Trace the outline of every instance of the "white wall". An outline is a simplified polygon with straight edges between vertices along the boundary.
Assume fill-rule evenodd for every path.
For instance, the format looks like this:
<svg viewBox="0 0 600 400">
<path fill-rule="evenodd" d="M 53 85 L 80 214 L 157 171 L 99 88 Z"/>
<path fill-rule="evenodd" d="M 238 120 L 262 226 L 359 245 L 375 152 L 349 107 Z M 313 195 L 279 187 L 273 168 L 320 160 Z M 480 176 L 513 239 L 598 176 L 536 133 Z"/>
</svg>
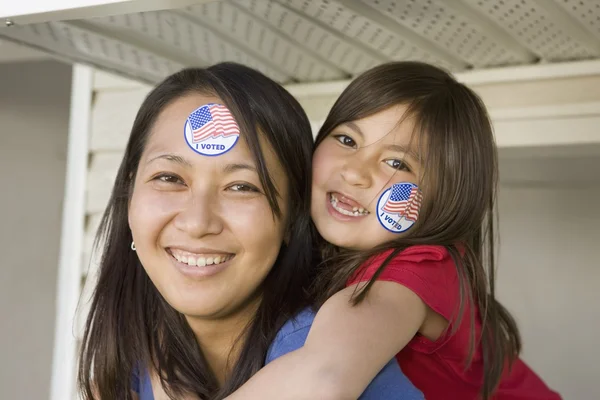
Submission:
<svg viewBox="0 0 600 400">
<path fill-rule="evenodd" d="M 499 196 L 500 228 L 500 255 L 498 277 L 498 297 L 517 319 L 524 342 L 523 358 L 554 388 L 560 391 L 565 399 L 600 399 L 600 387 L 597 383 L 599 349 L 596 343 L 600 333 L 600 297 L 597 292 L 600 281 L 600 263 L 597 253 L 600 233 L 600 157 L 562 157 L 523 159 L 505 158 L 501 159 L 501 184 Z"/>
<path fill-rule="evenodd" d="M 600 156 L 600 129 L 588 121 L 600 117 L 600 110 L 594 102 L 600 102 L 600 90 L 582 100 L 576 96 L 584 85 L 600 87 L 600 75 L 571 81 L 572 92 L 566 91 L 563 80 L 556 87 L 549 81 L 528 85 L 516 95 L 522 107 L 513 108 L 505 93 L 518 91 L 521 85 L 507 84 L 475 87 L 490 106 L 496 125 L 504 124 L 499 133 L 501 187 L 499 197 L 501 239 L 498 288 L 499 298 L 515 316 L 520 326 L 524 343 L 524 358 L 550 386 L 559 391 L 565 399 L 583 399 L 600 398 L 596 360 L 600 359 L 600 352 L 595 339 L 600 336 L 600 300 L 595 287 L 600 281 L 600 265 L 595 253 L 595 245 L 600 242 Z M 106 204 L 134 116 L 149 88 L 134 82 L 114 78 L 101 73 L 95 75 L 96 100 L 92 115 L 91 157 L 87 205 L 88 220 L 87 233 L 88 252 L 100 213 Z M 300 99 L 316 127 L 323 118 L 323 112 L 336 96 L 331 93 L 321 99 L 308 96 Z M 544 136 L 548 126 L 568 126 L 569 130 L 554 129 L 552 138 Z M 541 97 L 553 109 L 539 109 Z M 531 146 L 545 138 L 544 146 Z M 572 139 L 573 145 L 556 145 L 567 142 Z"/>
<path fill-rule="evenodd" d="M 42 399 L 49 397 L 54 328 L 57 267 L 64 187 L 71 79 L 71 66 L 48 61 L 24 63 L 0 64 L 0 213 L 0 399 Z"/>
</svg>

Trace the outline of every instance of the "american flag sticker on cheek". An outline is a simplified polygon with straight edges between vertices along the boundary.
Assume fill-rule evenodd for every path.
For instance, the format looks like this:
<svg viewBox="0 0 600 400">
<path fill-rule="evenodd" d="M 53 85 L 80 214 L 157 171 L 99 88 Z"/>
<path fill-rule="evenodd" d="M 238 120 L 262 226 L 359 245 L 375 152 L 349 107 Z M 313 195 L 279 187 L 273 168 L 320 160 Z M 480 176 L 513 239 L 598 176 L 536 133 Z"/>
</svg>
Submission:
<svg viewBox="0 0 600 400">
<path fill-rule="evenodd" d="M 188 117 L 185 124 L 184 135 L 186 142 L 191 149 L 200 154 L 208 156 L 215 156 L 223 154 L 232 149 L 238 141 L 240 133 L 240 129 L 229 109 L 225 106 L 220 104 L 207 104 L 193 111 Z"/>
<path fill-rule="evenodd" d="M 412 227 L 418 218 L 422 202 L 422 195 L 417 185 L 409 182 L 401 182 L 393 185 L 385 191 L 380 197 L 377 206 L 377 216 L 380 223 L 386 230 L 396 233 L 401 233 L 406 231 Z"/>
</svg>

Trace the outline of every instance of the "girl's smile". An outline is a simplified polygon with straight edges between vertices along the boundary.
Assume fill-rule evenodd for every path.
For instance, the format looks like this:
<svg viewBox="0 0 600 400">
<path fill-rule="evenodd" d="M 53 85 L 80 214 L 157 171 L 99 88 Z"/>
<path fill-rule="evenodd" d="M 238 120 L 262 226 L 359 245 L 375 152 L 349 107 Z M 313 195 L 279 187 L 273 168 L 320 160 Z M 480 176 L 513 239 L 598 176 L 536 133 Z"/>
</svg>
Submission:
<svg viewBox="0 0 600 400">
<path fill-rule="evenodd" d="M 345 221 L 353 221 L 366 217 L 370 212 L 364 206 L 348 196 L 337 192 L 328 192 L 329 205 L 328 209 L 333 217 Z"/>
</svg>

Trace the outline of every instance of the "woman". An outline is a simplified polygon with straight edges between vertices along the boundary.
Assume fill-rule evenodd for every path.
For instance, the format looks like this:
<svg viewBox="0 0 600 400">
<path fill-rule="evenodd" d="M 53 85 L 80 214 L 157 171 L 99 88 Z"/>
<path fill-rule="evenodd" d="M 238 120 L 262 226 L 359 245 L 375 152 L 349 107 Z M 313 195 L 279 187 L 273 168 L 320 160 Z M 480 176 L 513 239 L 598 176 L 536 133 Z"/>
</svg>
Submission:
<svg viewBox="0 0 600 400">
<path fill-rule="evenodd" d="M 263 366 L 269 346 L 284 323 L 311 303 L 306 291 L 313 277 L 312 234 L 310 219 L 310 177 L 312 141 L 309 122 L 301 107 L 281 86 L 252 69 L 227 62 L 205 69 L 188 69 L 168 77 L 149 94 L 138 112 L 99 235 L 105 241 L 99 274 L 82 345 L 79 378 L 80 389 L 85 399 L 222 398 L 234 391 Z M 396 364 L 391 363 L 392 374 L 402 374 Z"/>
</svg>

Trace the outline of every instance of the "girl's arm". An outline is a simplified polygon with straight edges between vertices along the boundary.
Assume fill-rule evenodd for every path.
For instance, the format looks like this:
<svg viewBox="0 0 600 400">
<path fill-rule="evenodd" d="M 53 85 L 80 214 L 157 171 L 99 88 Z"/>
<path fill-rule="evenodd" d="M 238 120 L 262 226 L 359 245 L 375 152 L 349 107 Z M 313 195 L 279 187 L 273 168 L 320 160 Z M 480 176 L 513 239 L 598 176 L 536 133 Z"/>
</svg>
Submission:
<svg viewBox="0 0 600 400">
<path fill-rule="evenodd" d="M 357 306 L 352 306 L 350 300 L 356 286 L 346 288 L 330 298 L 317 313 L 304 347 L 287 354 L 267 365 L 238 390 L 227 398 L 228 400 L 257 399 L 357 399 L 375 376 L 414 336 L 424 324 L 428 308 L 418 296 L 406 287 L 394 282 L 376 281 L 365 300 Z"/>
</svg>

